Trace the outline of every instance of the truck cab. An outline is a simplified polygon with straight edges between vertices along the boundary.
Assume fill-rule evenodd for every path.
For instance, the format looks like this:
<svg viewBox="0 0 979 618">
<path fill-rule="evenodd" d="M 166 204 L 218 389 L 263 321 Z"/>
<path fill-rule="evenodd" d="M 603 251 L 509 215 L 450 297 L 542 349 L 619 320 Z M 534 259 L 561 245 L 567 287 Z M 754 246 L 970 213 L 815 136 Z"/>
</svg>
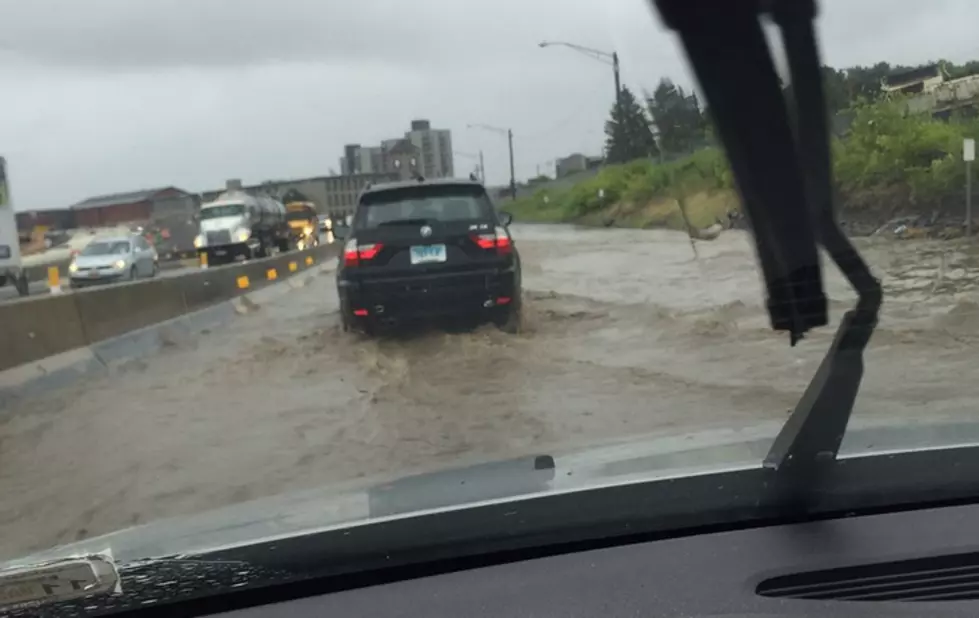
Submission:
<svg viewBox="0 0 979 618">
<path fill-rule="evenodd" d="M 250 259 L 271 256 L 276 250 L 288 251 L 293 245 L 290 229 L 287 223 L 285 207 L 271 197 L 249 195 L 231 181 L 227 190 L 211 202 L 203 204 L 198 215 L 199 233 L 193 241 L 199 255 L 206 256 L 206 264 L 213 265 L 233 261 L 238 258 Z"/>
<path fill-rule="evenodd" d="M 311 202 L 288 202 L 286 206 L 286 219 L 295 242 L 300 249 L 311 247 L 319 244 L 319 220 L 315 205 Z"/>
</svg>

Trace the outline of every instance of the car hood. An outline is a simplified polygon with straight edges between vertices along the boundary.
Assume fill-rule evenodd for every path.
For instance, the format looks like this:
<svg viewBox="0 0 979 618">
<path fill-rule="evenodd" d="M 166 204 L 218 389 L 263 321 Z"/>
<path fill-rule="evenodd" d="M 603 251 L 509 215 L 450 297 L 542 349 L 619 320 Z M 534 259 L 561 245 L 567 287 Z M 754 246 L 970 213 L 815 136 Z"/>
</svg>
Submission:
<svg viewBox="0 0 979 618">
<path fill-rule="evenodd" d="M 120 564 L 152 558 L 191 555 L 281 537 L 350 526 L 369 521 L 443 509 L 460 508 L 468 504 L 552 492 L 563 492 L 658 478 L 680 478 L 703 473 L 759 468 L 782 423 L 772 422 L 735 429 L 717 429 L 679 435 L 658 434 L 609 445 L 552 455 L 541 454 L 388 480 L 361 481 L 250 501 L 190 516 L 165 519 L 30 555 L 0 566 L 8 567 L 110 550 Z M 840 457 L 979 443 L 979 423 L 904 422 L 899 426 L 871 420 L 852 423 L 844 441 Z"/>
<path fill-rule="evenodd" d="M 78 254 L 74 259 L 77 266 L 83 268 L 95 268 L 110 267 L 114 265 L 117 261 L 122 260 L 129 261 L 131 256 L 127 254 L 97 255 L 91 255 L 87 256 Z"/>
</svg>

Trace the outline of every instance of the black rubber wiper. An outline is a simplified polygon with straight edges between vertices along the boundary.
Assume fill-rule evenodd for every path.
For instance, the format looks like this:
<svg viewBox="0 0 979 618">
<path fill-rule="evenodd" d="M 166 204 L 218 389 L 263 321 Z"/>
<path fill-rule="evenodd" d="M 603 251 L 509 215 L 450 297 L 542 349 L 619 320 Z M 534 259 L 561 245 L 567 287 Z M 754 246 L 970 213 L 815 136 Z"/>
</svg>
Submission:
<svg viewBox="0 0 979 618">
<path fill-rule="evenodd" d="M 403 225 L 431 225 L 431 220 L 423 218 L 412 218 L 408 219 L 394 220 L 382 222 L 377 224 L 377 227 L 404 226 Z"/>
<path fill-rule="evenodd" d="M 836 221 L 833 202 L 829 125 L 814 26 L 816 7 L 814 0 L 742 0 L 720 3 L 710 0 L 651 0 L 669 27 L 677 31 L 706 98 L 732 168 L 753 235 L 767 290 L 769 315 L 774 329 L 788 332 L 793 346 L 811 329 L 828 323 L 827 304 L 817 252 L 821 246 L 830 256 L 859 295 L 857 305 L 843 316 L 833 344 L 765 459 L 765 466 L 777 472 L 778 486 L 789 494 L 779 501 L 804 508 L 819 487 L 823 471 L 836 460 L 863 374 L 863 352 L 875 327 L 881 303 L 881 286 Z M 792 102 L 785 97 L 759 20 L 770 16 L 781 29 L 794 93 Z"/>
</svg>

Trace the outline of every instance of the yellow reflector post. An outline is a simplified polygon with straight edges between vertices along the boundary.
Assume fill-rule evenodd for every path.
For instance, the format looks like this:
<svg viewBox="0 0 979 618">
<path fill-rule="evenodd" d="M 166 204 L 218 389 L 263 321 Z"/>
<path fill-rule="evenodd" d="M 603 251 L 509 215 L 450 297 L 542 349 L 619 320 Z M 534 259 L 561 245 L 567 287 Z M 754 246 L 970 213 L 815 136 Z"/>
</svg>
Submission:
<svg viewBox="0 0 979 618">
<path fill-rule="evenodd" d="M 250 284 L 248 277 L 243 275 L 237 278 L 237 284 L 238 288 L 243 289 L 247 289 Z"/>
<path fill-rule="evenodd" d="M 53 290 L 60 288 L 60 274 L 59 270 L 57 266 L 48 266 L 48 279 L 49 287 Z"/>
<path fill-rule="evenodd" d="M 297 271 L 298 266 L 296 262 L 295 261 L 291 261 L 288 265 L 290 272 L 294 272 Z"/>
<path fill-rule="evenodd" d="M 269 280 L 273 280 L 277 279 L 277 273 L 276 269 L 272 268 L 271 268 L 267 270 L 267 279 Z"/>
<path fill-rule="evenodd" d="M 308 256 L 305 258 L 305 262 L 307 266 L 309 266 L 313 264 L 313 258 L 312 256 Z"/>
<path fill-rule="evenodd" d="M 203 267 L 207 267 L 208 265 L 207 251 L 203 251 L 199 253 L 199 258 L 200 266 Z"/>
</svg>

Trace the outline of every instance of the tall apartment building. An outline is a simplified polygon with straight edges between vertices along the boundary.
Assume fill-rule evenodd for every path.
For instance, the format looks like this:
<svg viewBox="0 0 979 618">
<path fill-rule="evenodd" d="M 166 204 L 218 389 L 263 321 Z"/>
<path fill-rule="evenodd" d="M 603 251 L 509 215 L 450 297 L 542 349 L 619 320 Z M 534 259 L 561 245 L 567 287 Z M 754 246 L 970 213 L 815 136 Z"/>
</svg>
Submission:
<svg viewBox="0 0 979 618">
<path fill-rule="evenodd" d="M 448 130 L 432 129 L 428 120 L 412 120 L 411 125 L 411 130 L 404 135 L 419 151 L 421 155 L 421 172 L 426 177 L 438 178 L 454 176 L 454 170 L 451 139 L 451 132 Z"/>
<path fill-rule="evenodd" d="M 411 124 L 411 130 L 405 133 L 403 138 L 384 139 L 379 146 L 366 147 L 355 143 L 345 146 L 343 155 L 340 160 L 341 173 L 345 175 L 373 173 L 395 174 L 403 178 L 420 174 L 430 178 L 451 177 L 455 174 L 450 130 L 432 129 L 429 120 L 414 120 Z"/>
<path fill-rule="evenodd" d="M 383 173 L 385 168 L 384 153 L 380 147 L 368 147 L 357 144 L 349 144 L 344 147 L 344 156 L 340 158 L 339 165 L 342 175 Z"/>
</svg>

